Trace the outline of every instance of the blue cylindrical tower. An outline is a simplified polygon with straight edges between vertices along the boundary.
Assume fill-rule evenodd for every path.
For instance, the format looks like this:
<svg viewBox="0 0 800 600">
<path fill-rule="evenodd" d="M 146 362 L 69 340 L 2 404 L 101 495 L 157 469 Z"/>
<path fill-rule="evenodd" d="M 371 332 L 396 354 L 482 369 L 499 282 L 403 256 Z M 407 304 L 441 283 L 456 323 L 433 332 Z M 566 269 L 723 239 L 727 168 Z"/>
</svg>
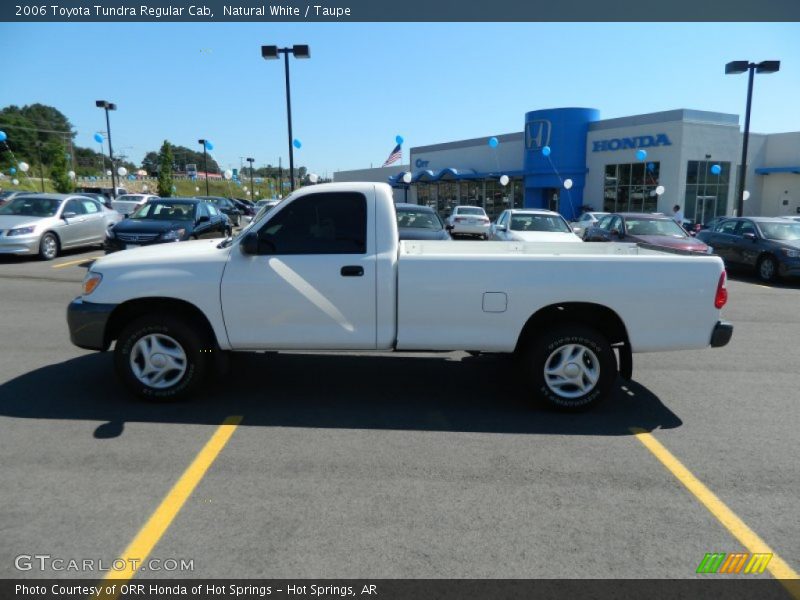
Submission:
<svg viewBox="0 0 800 600">
<path fill-rule="evenodd" d="M 524 206 L 530 208 L 555 208 L 568 220 L 575 219 L 580 213 L 586 176 L 586 141 L 589 124 L 600 119 L 599 110 L 588 108 L 558 108 L 527 112 L 525 116 L 525 155 L 524 159 L 525 185 Z M 570 178 L 574 184 L 570 190 L 564 189 L 562 182 Z M 550 156 L 545 156 L 541 150 L 546 146 L 550 148 Z"/>
</svg>

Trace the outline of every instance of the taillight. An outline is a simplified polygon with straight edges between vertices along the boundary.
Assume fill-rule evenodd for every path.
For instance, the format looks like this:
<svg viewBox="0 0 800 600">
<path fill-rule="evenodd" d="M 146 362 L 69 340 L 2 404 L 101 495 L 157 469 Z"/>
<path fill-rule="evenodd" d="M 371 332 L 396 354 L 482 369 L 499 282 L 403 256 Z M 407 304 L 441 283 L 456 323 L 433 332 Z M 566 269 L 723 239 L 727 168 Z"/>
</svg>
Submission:
<svg viewBox="0 0 800 600">
<path fill-rule="evenodd" d="M 457 217 L 453 219 L 455 220 L 453 221 L 457 222 L 461 222 L 465 220 L 466 219 L 462 218 Z"/>
<path fill-rule="evenodd" d="M 717 309 L 721 309 L 726 303 L 728 298 L 728 294 L 727 290 L 725 286 L 726 280 L 726 271 L 723 270 L 720 276 L 716 292 L 714 304 Z"/>
</svg>

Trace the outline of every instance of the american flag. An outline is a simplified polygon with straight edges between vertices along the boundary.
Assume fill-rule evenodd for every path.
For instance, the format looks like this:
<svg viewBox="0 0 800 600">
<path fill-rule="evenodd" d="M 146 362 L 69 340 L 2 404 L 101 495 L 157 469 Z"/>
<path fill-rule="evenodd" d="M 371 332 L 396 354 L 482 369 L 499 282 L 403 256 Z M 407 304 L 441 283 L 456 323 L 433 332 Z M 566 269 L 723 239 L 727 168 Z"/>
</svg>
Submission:
<svg viewBox="0 0 800 600">
<path fill-rule="evenodd" d="M 401 145 L 397 144 L 385 162 L 382 166 L 386 167 L 398 161 L 402 158 L 402 154 Z"/>
</svg>

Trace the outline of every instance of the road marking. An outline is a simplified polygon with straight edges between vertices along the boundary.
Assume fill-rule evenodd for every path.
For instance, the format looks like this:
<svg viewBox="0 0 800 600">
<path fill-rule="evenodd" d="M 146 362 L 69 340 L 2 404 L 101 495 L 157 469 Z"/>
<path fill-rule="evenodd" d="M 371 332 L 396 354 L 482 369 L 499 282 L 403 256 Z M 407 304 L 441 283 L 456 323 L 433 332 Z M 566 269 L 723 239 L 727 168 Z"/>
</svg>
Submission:
<svg viewBox="0 0 800 600">
<path fill-rule="evenodd" d="M 650 433 L 643 429 L 634 427 L 629 429 L 636 437 L 712 514 L 750 553 L 769 553 L 773 556 L 767 568 L 774 577 L 780 580 L 795 599 L 800 599 L 800 586 L 786 580 L 800 580 L 800 575 L 795 571 L 706 486 L 698 479 Z"/>
<path fill-rule="evenodd" d="M 102 256 L 93 256 L 91 257 L 86 257 L 53 265 L 50 267 L 56 269 L 83 263 L 96 260 Z"/>
<path fill-rule="evenodd" d="M 104 580 L 112 580 L 122 583 L 133 577 L 159 541 L 192 493 L 228 442 L 242 420 L 242 416 L 230 416 L 225 419 L 193 461 L 167 494 L 158 507 L 119 558 L 125 562 L 125 570 L 111 571 Z M 137 561 L 135 569 L 132 560 Z"/>
</svg>

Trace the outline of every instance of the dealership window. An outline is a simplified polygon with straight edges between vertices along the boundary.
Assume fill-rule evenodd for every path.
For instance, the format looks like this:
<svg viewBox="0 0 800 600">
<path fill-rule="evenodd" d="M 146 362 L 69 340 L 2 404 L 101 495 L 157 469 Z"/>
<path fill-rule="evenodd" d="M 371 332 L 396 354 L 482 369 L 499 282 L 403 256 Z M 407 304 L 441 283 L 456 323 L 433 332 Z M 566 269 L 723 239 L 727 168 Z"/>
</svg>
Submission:
<svg viewBox="0 0 800 600">
<path fill-rule="evenodd" d="M 706 223 L 717 216 L 723 216 L 727 214 L 727 205 L 731 175 L 731 163 L 708 160 L 688 161 L 685 197 L 684 202 L 684 213 L 685 217 L 698 223 Z M 720 165 L 720 173 L 715 175 L 712 171 L 714 165 Z"/>
<path fill-rule="evenodd" d="M 655 190 L 659 184 L 660 170 L 660 162 L 649 161 L 645 162 L 606 165 L 604 177 L 603 210 L 607 212 L 653 212 L 657 210 L 658 197 Z"/>
</svg>

